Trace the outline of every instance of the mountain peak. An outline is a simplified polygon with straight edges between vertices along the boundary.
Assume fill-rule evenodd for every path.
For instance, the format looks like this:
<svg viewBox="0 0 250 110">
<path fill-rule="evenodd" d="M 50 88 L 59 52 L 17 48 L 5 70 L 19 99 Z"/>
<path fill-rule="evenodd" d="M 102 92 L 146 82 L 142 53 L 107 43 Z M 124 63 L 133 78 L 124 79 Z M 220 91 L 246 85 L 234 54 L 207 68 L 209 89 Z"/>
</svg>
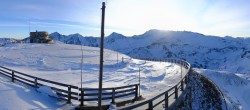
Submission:
<svg viewBox="0 0 250 110">
<path fill-rule="evenodd" d="M 114 32 L 112 33 L 108 36 L 105 38 L 110 39 L 118 39 L 125 38 L 125 36 L 121 34 Z"/>
<path fill-rule="evenodd" d="M 54 36 L 57 35 L 61 35 L 61 34 L 57 32 L 52 32 L 54 33 L 49 34 Z"/>
</svg>

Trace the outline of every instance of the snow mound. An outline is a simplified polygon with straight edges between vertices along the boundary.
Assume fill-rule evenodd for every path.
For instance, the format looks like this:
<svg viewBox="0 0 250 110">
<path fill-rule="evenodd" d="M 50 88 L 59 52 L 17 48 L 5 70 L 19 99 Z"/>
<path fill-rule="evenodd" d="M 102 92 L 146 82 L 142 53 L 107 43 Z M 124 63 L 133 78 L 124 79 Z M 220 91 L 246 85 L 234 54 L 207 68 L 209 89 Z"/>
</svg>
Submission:
<svg viewBox="0 0 250 110">
<path fill-rule="evenodd" d="M 42 93 L 43 94 L 44 94 L 54 97 L 59 98 L 55 91 L 50 88 L 52 87 L 45 86 L 41 86 L 36 90 Z"/>
</svg>

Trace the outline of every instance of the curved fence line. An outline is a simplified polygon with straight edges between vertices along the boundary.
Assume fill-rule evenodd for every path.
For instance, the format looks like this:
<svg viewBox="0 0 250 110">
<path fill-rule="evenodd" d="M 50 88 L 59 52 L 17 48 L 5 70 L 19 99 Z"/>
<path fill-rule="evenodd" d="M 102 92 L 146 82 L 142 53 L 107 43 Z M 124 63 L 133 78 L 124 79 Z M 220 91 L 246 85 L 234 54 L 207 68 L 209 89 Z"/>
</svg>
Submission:
<svg viewBox="0 0 250 110">
<path fill-rule="evenodd" d="M 179 97 L 178 92 L 179 88 L 182 92 L 184 89 L 184 85 L 187 84 L 188 80 L 188 72 L 190 71 L 191 65 L 187 62 L 183 60 L 177 59 L 166 59 L 162 60 L 148 59 L 142 59 L 140 60 L 150 61 L 154 61 L 165 62 L 174 63 L 182 66 L 186 69 L 188 70 L 185 76 L 174 86 L 167 90 L 152 98 L 142 102 L 137 102 L 139 103 L 134 104 L 124 107 L 119 108 L 117 109 L 124 110 L 128 110 L 138 108 L 146 105 L 149 106 L 145 108 L 148 110 L 152 110 L 159 105 L 163 103 L 165 108 L 167 109 L 169 106 L 169 99 L 173 94 L 175 99 L 175 100 Z"/>
<path fill-rule="evenodd" d="M 26 74 L 18 71 L 7 68 L 3 66 L 0 66 L 0 73 L 10 78 L 11 78 L 12 82 L 18 81 L 27 85 L 37 88 L 39 88 L 39 86 L 47 86 L 49 87 L 56 92 L 60 99 L 66 100 L 69 103 L 71 103 L 71 100 L 75 100 L 80 101 L 80 103 L 81 107 L 84 103 L 84 101 L 95 101 L 99 98 L 93 97 L 95 98 L 92 97 L 97 95 L 96 93 L 88 92 L 89 91 L 94 91 L 99 89 L 97 88 L 80 88 L 76 86 L 71 85 L 45 79 Z M 139 84 L 133 84 L 135 85 L 130 85 L 126 86 L 109 88 L 103 88 L 103 90 L 105 90 L 102 94 L 107 97 L 102 98 L 102 100 L 111 100 L 113 104 L 114 103 L 116 98 L 125 97 L 131 95 L 129 96 L 134 96 L 133 100 L 137 99 L 139 94 L 138 93 L 138 89 Z M 189 70 L 190 66 L 186 61 L 173 59 L 159 60 L 147 59 L 143 59 L 141 60 L 154 61 L 168 62 L 173 63 L 180 64 L 185 68 Z M 172 88 L 168 90 L 170 91 L 174 89 L 176 90 L 172 93 L 168 95 L 171 96 L 175 94 L 175 97 L 178 97 L 178 89 L 179 89 L 183 90 L 184 82 L 184 81 L 187 82 L 186 77 L 185 77 L 175 85 L 180 85 L 178 86 L 172 87 Z M 162 96 L 162 94 L 161 93 L 158 97 Z M 154 98 L 157 99 L 157 97 Z M 157 105 L 152 105 L 155 106 Z"/>
<path fill-rule="evenodd" d="M 37 77 L 20 72 L 1 66 L 0 67 L 0 73 L 10 78 L 11 78 L 12 82 L 16 80 L 20 82 L 36 88 L 40 86 L 48 86 L 52 89 L 56 91 L 57 95 L 59 95 L 61 99 L 65 100 L 69 103 L 71 103 L 71 100 L 75 100 L 80 101 L 80 105 L 82 106 L 84 105 L 84 101 L 95 101 L 99 98 L 87 98 L 90 96 L 97 96 L 98 94 L 86 91 L 94 91 L 99 89 L 97 88 L 79 88 L 79 87 L 61 83 Z M 169 103 L 169 98 L 174 96 L 174 102 L 178 99 L 180 94 L 177 94 L 179 90 L 183 91 L 184 90 L 184 86 L 188 83 L 189 77 L 189 73 L 191 69 L 191 65 L 186 61 L 179 59 L 166 59 L 162 60 L 148 59 L 142 59 L 140 60 L 151 61 L 166 62 L 178 64 L 179 65 L 187 70 L 187 72 L 183 78 L 175 85 L 169 89 L 150 99 L 145 100 L 147 101 L 140 102 L 123 107 L 117 109 L 124 110 L 133 109 L 141 107 L 146 105 L 148 110 L 152 110 L 161 104 L 163 104 L 166 109 L 170 107 L 171 106 Z M 116 98 L 125 97 L 129 95 L 130 95 L 134 96 L 133 100 L 137 99 L 138 97 L 138 89 L 139 84 L 133 84 L 135 85 L 130 85 L 126 86 L 109 88 L 103 88 L 106 92 L 101 93 L 105 96 L 108 96 L 103 98 L 101 99 L 103 100 L 111 100 L 113 104 L 114 103 Z M 227 105 L 223 94 L 217 86 L 218 85 L 214 84 L 211 80 L 202 75 L 204 77 L 210 81 L 220 93 L 225 102 L 227 108 Z M 123 93 L 125 94 L 120 94 Z"/>
</svg>

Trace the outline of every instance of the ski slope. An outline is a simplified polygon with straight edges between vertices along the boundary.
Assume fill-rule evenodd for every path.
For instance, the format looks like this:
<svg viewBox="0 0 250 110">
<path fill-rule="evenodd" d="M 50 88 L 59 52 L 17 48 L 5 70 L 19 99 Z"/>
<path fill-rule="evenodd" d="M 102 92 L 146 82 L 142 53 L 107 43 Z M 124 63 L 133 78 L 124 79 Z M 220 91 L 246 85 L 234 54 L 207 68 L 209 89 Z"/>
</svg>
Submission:
<svg viewBox="0 0 250 110">
<path fill-rule="evenodd" d="M 81 46 L 77 45 L 71 45 L 59 43 L 55 44 L 10 44 L 0 47 L 0 65 L 28 74 L 51 80 L 59 82 L 73 85 L 80 86 L 81 82 L 80 78 L 81 74 L 81 59 L 82 55 L 81 50 Z M 156 62 L 146 61 L 131 58 L 125 55 L 110 50 L 104 49 L 104 64 L 103 83 L 103 87 L 116 87 L 138 83 L 139 79 L 139 69 L 140 67 L 141 84 L 140 89 L 143 97 L 148 98 L 152 97 L 164 90 L 166 90 L 179 81 L 182 73 L 186 73 L 184 69 L 180 70 L 181 66 L 165 62 Z M 98 88 L 99 68 L 99 48 L 89 47 L 83 46 L 83 74 L 82 72 L 83 80 L 83 87 Z M 38 102 L 51 109 L 54 107 L 62 108 L 58 104 L 57 100 L 53 99 L 51 103 L 43 103 L 44 99 L 37 99 Z M 5 80 L 3 82 L 1 79 L 0 83 L 3 88 L 8 88 L 8 85 L 12 85 L 19 86 Z M 32 109 L 32 104 L 26 108 L 28 109 Z M 19 92 L 21 90 L 18 89 L 13 91 Z M 28 88 L 31 92 L 33 88 Z M 19 107 L 22 109 L 26 109 L 21 106 Z M 39 97 L 44 94 L 38 94 Z M 29 100 L 24 100 L 25 103 Z M 0 106 L 5 106 L 6 105 L 1 105 L 0 102 Z M 117 54 L 118 56 L 118 63 L 117 60 Z M 122 57 L 124 58 L 122 63 Z M 9 95 L 10 98 L 13 95 Z M 78 104 L 77 102 L 72 104 Z M 14 101 L 15 96 L 13 96 Z M 25 86 L 24 89 L 27 89 Z"/>
</svg>

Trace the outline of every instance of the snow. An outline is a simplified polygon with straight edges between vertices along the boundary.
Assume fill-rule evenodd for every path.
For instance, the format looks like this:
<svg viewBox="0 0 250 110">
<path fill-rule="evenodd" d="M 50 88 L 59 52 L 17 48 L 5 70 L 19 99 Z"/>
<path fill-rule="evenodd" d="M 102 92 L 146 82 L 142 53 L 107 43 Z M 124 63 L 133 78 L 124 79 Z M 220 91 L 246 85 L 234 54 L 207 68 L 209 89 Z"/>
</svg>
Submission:
<svg viewBox="0 0 250 110">
<path fill-rule="evenodd" d="M 0 75 L 0 98 L 1 96 L 0 105 L 0 109 L 3 110 L 18 110 L 45 109 L 56 109 L 63 110 L 67 109 L 67 110 L 72 109 L 75 107 L 62 101 L 60 101 L 54 98 L 52 98 L 46 95 L 42 94 L 38 92 L 33 88 L 29 87 L 25 85 L 10 82 L 7 78 Z"/>
<path fill-rule="evenodd" d="M 42 94 L 46 94 L 46 95 L 54 97 L 59 98 L 55 91 L 53 91 L 50 87 L 46 86 L 41 86 L 36 90 L 38 91 L 42 93 Z"/>
<path fill-rule="evenodd" d="M 250 80 L 249 80 L 242 78 L 236 74 L 225 71 L 218 71 L 206 69 L 194 69 L 197 71 L 201 73 L 213 81 L 220 89 L 223 93 L 225 97 L 227 104 L 228 108 L 235 109 L 246 110 L 250 108 L 250 93 L 249 95 L 250 87 Z"/>
<path fill-rule="evenodd" d="M 1 55 L 0 56 L 0 65 L 28 74 L 42 78 L 59 82 L 69 84 L 80 87 L 81 66 L 81 46 L 77 45 L 72 45 L 60 43 L 57 42 L 56 44 L 8 44 L 0 48 Z M 186 71 L 183 67 L 181 72 L 180 67 L 181 66 L 165 62 L 160 62 L 146 61 L 131 58 L 125 55 L 111 50 L 105 49 L 104 52 L 104 64 L 103 83 L 103 87 L 116 87 L 134 84 L 138 84 L 139 67 L 140 69 L 141 81 L 141 85 L 140 87 L 141 91 L 141 95 L 146 98 L 150 98 L 156 95 L 162 91 L 166 90 L 174 85 L 178 82 L 181 77 L 181 74 L 185 75 Z M 83 87 L 96 88 L 98 87 L 99 67 L 99 48 L 83 46 Z M 36 89 L 43 94 L 52 96 L 57 97 L 55 93 L 47 86 Z M 89 102 L 89 104 L 95 104 L 98 102 Z M 72 104 L 79 104 L 79 102 L 77 101 Z M 118 63 L 117 60 L 117 53 L 118 55 Z M 124 58 L 122 63 L 122 57 Z"/>
<path fill-rule="evenodd" d="M 117 109 L 116 106 L 117 105 L 111 104 L 110 103 L 108 110 L 116 110 Z"/>
<path fill-rule="evenodd" d="M 110 87 L 126 85 L 138 83 L 138 78 L 139 66 L 141 69 L 141 89 L 143 96 L 150 98 L 160 90 L 167 89 L 173 85 L 180 77 L 180 67 L 169 63 L 149 62 L 146 63 L 140 60 L 132 59 L 129 56 L 136 58 L 147 58 L 158 59 L 175 58 L 186 59 L 192 66 L 197 68 L 196 70 L 205 75 L 217 84 L 222 91 L 224 93 L 229 106 L 233 109 L 248 109 L 250 100 L 248 92 L 249 91 L 250 69 L 250 51 L 249 38 L 240 38 L 209 36 L 197 33 L 184 31 L 173 31 L 149 30 L 143 34 L 127 37 L 117 33 L 113 33 L 105 38 L 105 49 L 104 76 L 104 87 Z M 49 36 L 53 37 L 57 44 L 53 45 L 41 44 L 10 44 L 0 48 L 0 64 L 13 69 L 29 74 L 48 79 L 79 86 L 80 84 L 80 63 L 81 53 L 79 44 L 93 47 L 84 47 L 83 84 L 84 87 L 97 87 L 99 67 L 99 48 L 92 48 L 98 46 L 101 38 L 95 37 L 84 37 L 78 34 L 73 34 L 68 36 L 57 33 L 53 33 Z M 118 51 L 119 60 L 117 65 L 116 57 L 117 53 L 111 50 Z M 121 62 L 122 57 L 128 58 Z M 77 44 L 75 45 L 66 45 L 68 44 Z"/>
</svg>

